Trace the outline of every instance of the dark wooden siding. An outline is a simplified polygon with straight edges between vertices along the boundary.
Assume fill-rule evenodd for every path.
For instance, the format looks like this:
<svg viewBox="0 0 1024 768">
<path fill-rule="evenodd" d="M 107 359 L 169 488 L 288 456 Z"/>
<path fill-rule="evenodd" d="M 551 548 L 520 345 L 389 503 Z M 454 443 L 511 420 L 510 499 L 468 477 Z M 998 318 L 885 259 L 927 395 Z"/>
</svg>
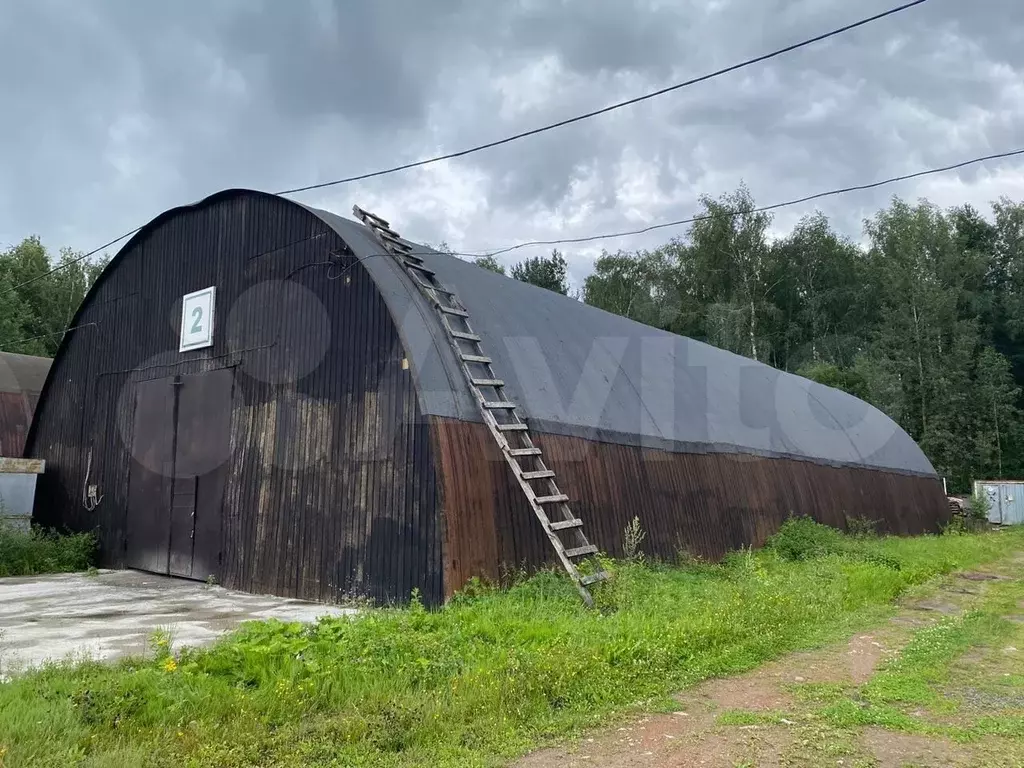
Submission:
<svg viewBox="0 0 1024 768">
<path fill-rule="evenodd" d="M 224 487 L 220 579 L 226 587 L 327 601 L 358 593 L 381 600 L 404 599 L 417 587 L 429 603 L 441 599 L 440 546 L 429 426 L 421 417 L 402 345 L 379 292 L 362 266 L 346 255 L 343 241 L 316 217 L 285 201 L 257 195 L 225 195 L 200 207 L 176 212 L 133 241 L 97 286 L 60 355 L 27 452 L 49 462 L 37 495 L 36 516 L 40 523 L 99 532 L 104 566 L 124 565 L 135 393 L 140 382 L 226 369 L 233 371 L 228 457 L 211 487 Z M 177 353 L 182 295 L 212 285 L 217 287 L 214 347 L 181 354 Z M 88 483 L 95 483 L 104 500 L 90 513 L 81 502 Z"/>
<path fill-rule="evenodd" d="M 622 555 L 623 530 L 635 514 L 648 535 L 642 548 L 650 555 L 673 559 L 679 549 L 713 560 L 740 546 L 760 546 L 792 512 L 843 529 L 847 516 L 878 520 L 882 531 L 903 534 L 935 533 L 950 514 L 938 479 L 856 468 L 827 466 L 806 461 L 726 454 L 674 453 L 548 434 L 534 434 L 550 467 L 558 473 L 559 485 L 569 495 L 591 541 L 613 556 Z M 474 575 L 498 580 L 502 565 L 535 567 L 553 560 L 551 547 L 484 425 L 434 417 L 443 483 L 443 514 L 446 526 L 444 561 L 446 590 L 449 595 Z"/>
</svg>

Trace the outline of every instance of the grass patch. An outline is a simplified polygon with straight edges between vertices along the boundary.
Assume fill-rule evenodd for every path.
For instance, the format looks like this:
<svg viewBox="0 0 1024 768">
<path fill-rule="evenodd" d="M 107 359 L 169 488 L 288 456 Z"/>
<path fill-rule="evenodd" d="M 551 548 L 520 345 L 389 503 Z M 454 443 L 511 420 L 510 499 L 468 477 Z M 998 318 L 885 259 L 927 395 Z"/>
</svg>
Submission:
<svg viewBox="0 0 1024 768">
<path fill-rule="evenodd" d="M 64 535 L 36 528 L 26 532 L 0 522 L 0 577 L 26 576 L 50 573 L 85 571 L 93 565 L 97 544 L 95 537 L 92 533 Z"/>
<path fill-rule="evenodd" d="M 956 701 L 942 696 L 937 687 L 948 678 L 950 664 L 965 651 L 980 640 L 990 628 L 993 619 L 980 611 L 973 611 L 961 616 L 945 618 L 935 626 L 920 630 L 896 658 L 886 666 L 860 690 L 865 701 L 874 704 L 913 704 L 925 706 L 935 711 L 949 712 L 955 709 Z"/>
<path fill-rule="evenodd" d="M 731 709 L 720 713 L 716 718 L 716 724 L 722 726 L 774 725 L 792 723 L 792 721 L 787 721 L 788 713 L 780 711 L 755 711 Z"/>
<path fill-rule="evenodd" d="M 998 699 L 982 699 L 986 715 L 974 718 L 961 713 L 965 693 L 977 699 L 986 691 L 1012 687 L 1012 679 L 995 679 L 986 686 L 986 667 L 974 661 L 960 661 L 968 650 L 987 647 L 997 649 L 1021 633 L 1020 625 L 1004 617 L 1024 600 L 1024 582 L 1009 581 L 992 584 L 974 609 L 956 617 L 945 617 L 935 625 L 917 631 L 898 655 L 884 664 L 873 678 L 858 689 L 843 691 L 839 688 L 819 687 L 804 694 L 803 700 L 821 705 L 820 713 L 831 725 L 839 727 L 874 726 L 913 733 L 945 736 L 958 741 L 973 741 L 985 736 L 1024 737 L 1024 722 L 1019 706 L 1011 705 L 999 712 Z"/>
<path fill-rule="evenodd" d="M 560 575 L 544 572 L 501 591 L 479 588 L 433 613 L 414 602 L 404 609 L 372 610 L 357 618 L 329 618 L 308 626 L 273 621 L 252 623 L 210 649 L 171 653 L 166 642 L 157 643 L 155 657 L 108 665 L 53 666 L 0 685 L 0 766 L 85 764 L 94 768 L 133 765 L 262 766 L 314 764 L 328 766 L 489 766 L 545 741 L 571 735 L 623 711 L 665 702 L 665 694 L 706 678 L 742 671 L 785 652 L 823 643 L 883 614 L 895 596 L 937 575 L 995 559 L 1024 546 L 1024 532 L 1012 531 L 988 534 L 910 539 L 859 537 L 848 551 L 823 549 L 798 559 L 783 555 L 777 547 L 731 555 L 722 565 L 683 568 L 635 563 L 610 563 L 616 578 L 598 596 L 602 611 L 584 610 L 572 585 Z"/>
</svg>

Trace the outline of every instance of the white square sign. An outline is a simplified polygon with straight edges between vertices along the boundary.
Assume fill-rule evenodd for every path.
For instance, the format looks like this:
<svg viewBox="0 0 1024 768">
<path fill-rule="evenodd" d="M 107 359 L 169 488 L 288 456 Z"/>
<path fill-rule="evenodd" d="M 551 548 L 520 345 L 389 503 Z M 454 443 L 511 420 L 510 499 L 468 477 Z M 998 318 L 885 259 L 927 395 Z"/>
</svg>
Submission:
<svg viewBox="0 0 1024 768">
<path fill-rule="evenodd" d="M 215 300 L 215 287 L 210 287 L 205 289 L 188 294 L 183 297 L 182 310 L 182 320 L 179 352 L 212 346 L 213 340 Z"/>
</svg>

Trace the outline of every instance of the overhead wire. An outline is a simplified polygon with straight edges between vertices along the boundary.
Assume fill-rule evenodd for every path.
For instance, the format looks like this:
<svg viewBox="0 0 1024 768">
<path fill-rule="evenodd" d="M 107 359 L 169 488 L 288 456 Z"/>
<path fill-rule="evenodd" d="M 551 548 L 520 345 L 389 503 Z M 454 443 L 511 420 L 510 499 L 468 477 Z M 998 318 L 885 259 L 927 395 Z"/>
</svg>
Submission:
<svg viewBox="0 0 1024 768">
<path fill-rule="evenodd" d="M 464 149 L 380 170 L 285 190 L 277 193 L 281 195 L 292 194 L 380 177 L 460 157 L 504 145 L 576 123 L 639 103 L 764 62 L 850 31 L 923 4 L 929 0 L 913 0 L 899 6 L 759 56 L 635 97 L 588 112 L 496 140 Z"/>
<path fill-rule="evenodd" d="M 64 329 L 10 342 L 4 342 L 4 349 L 0 349 L 0 351 L 4 351 L 8 352 L 22 344 L 43 339 L 49 339 L 58 336 L 62 336 L 72 331 L 82 328 L 97 325 L 94 321 L 78 325 L 66 327 Z"/>
<path fill-rule="evenodd" d="M 892 177 L 873 182 L 845 187 L 817 193 L 769 205 L 757 207 L 747 210 L 733 211 L 716 214 L 707 214 L 650 225 L 640 228 L 580 237 L 529 241 L 475 255 L 482 257 L 487 256 L 497 256 L 527 247 L 584 243 L 643 234 L 653 231 L 707 220 L 717 215 L 734 216 L 750 213 L 767 212 L 841 194 L 872 189 L 899 182 L 959 169 L 987 161 L 1024 155 L 1024 148 L 988 155 L 944 166 Z"/>
<path fill-rule="evenodd" d="M 280 191 L 276 195 L 286 195 L 350 183 L 388 175 L 468 155 L 507 144 L 586 120 L 639 103 L 764 62 L 850 31 L 923 4 L 929 0 L 912 0 L 898 6 L 790 45 L 700 76 L 569 118 L 461 150 L 371 172 Z M 133 235 L 141 230 L 140 226 L 99 247 L 6 290 L 0 296 L 10 293 L 92 256 Z"/>
<path fill-rule="evenodd" d="M 133 235 L 141 230 L 143 226 L 140 226 L 92 250 L 73 259 L 63 262 L 55 267 L 20 283 L 10 287 L 5 291 L 0 294 L 0 296 L 16 291 L 23 287 L 43 279 L 61 270 L 80 262 Z"/>
<path fill-rule="evenodd" d="M 530 247 L 579 244 L 639 235 L 662 229 L 680 226 L 710 219 L 716 216 L 737 216 L 746 213 L 768 212 L 842 194 L 873 189 L 899 182 L 947 172 L 993 160 L 1004 159 L 1024 155 L 1024 148 L 995 153 L 925 170 L 899 175 L 876 181 L 829 190 L 747 210 L 731 211 L 700 215 L 647 225 L 643 227 L 578 237 L 526 241 L 497 249 L 463 252 L 447 251 L 448 255 L 473 259 L 493 257 Z M 12 290 L 45 277 L 73 262 L 68 262 L 16 286 Z M 136 229 L 75 260 L 79 261 L 133 234 Z M 357 262 L 387 253 L 373 253 L 360 258 Z M 428 256 L 439 251 L 430 250 L 416 253 Z M 333 280 L 345 273 L 352 265 L 348 265 Z"/>
<path fill-rule="evenodd" d="M 577 244 L 639 235 L 658 230 L 708 220 L 718 216 L 733 216 L 771 211 L 837 195 L 873 189 L 899 182 L 955 170 L 988 161 L 1024 155 L 1024 148 L 991 154 L 947 165 L 892 177 L 872 182 L 829 190 L 747 210 L 729 211 L 701 215 L 654 224 L 640 228 L 579 237 L 528 241 L 495 250 L 471 252 L 439 251 L 433 249 L 411 252 L 412 255 L 434 255 L 440 253 L 453 256 L 474 259 L 492 257 L 529 247 L 554 245 Z M 374 257 L 392 255 L 382 251 L 355 257 L 335 275 L 328 275 L 329 279 L 335 280 L 343 276 L 354 266 Z M 65 330 L 4 344 L 9 348 L 26 342 L 63 334 L 82 326 L 76 326 Z M 330 262 L 323 262 L 316 265 L 337 266 Z M 113 243 L 134 233 L 127 233 Z"/>
</svg>

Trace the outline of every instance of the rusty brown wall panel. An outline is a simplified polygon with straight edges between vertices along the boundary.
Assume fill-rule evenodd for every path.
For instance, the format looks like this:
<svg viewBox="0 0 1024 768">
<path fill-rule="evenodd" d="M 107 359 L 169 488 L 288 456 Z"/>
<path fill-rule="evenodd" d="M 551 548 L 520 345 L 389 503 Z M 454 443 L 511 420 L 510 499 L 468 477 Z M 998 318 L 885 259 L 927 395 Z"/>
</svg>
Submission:
<svg viewBox="0 0 1024 768">
<path fill-rule="evenodd" d="M 32 404 L 26 396 L 20 393 L 14 393 L 0 392 L 0 456 L 13 457 L 21 457 L 32 416 Z"/>
<path fill-rule="evenodd" d="M 0 456 L 21 458 L 27 438 L 38 398 L 51 363 L 48 358 L 0 352 Z"/>
<path fill-rule="evenodd" d="M 949 513 L 939 479 L 850 467 L 836 467 L 802 461 L 720 453 L 676 453 L 547 434 L 534 434 L 549 466 L 557 472 L 559 485 L 569 495 L 591 541 L 613 556 L 622 555 L 623 530 L 635 514 L 648 535 L 642 548 L 650 555 L 672 559 L 679 549 L 714 560 L 739 546 L 760 546 L 790 514 L 806 515 L 842 529 L 848 516 L 878 520 L 882 531 L 904 534 L 936 532 Z M 497 579 L 502 565 L 534 567 L 554 561 L 553 552 L 484 424 L 433 418 L 438 441 L 444 448 L 440 459 L 445 537 L 445 590 L 449 596 L 474 575 Z"/>
<path fill-rule="evenodd" d="M 100 532 L 103 565 L 123 566 L 135 389 L 145 380 L 234 368 L 235 374 L 230 420 L 230 458 L 224 466 L 220 581 L 227 587 L 328 601 L 359 593 L 381 600 L 405 599 L 417 587 L 429 603 L 442 598 L 434 468 L 428 424 L 422 418 L 397 330 L 371 277 L 345 250 L 341 238 L 316 217 L 287 201 L 241 193 L 222 195 L 195 208 L 174 212 L 133 238 L 98 283 L 73 325 L 78 326 L 60 352 L 31 439 L 29 454 L 49 460 L 34 513 L 39 523 Z M 212 348 L 178 354 L 181 296 L 209 285 L 217 285 L 215 340 Z M 82 505 L 90 448 L 93 454 L 89 482 L 97 484 L 104 501 L 91 513 Z"/>
<path fill-rule="evenodd" d="M 506 528 L 507 517 L 496 514 L 495 493 L 504 491 L 503 473 L 508 470 L 487 430 L 449 429 L 445 421 L 437 431 L 437 463 L 446 513 L 444 517 L 446 544 L 444 563 L 445 583 L 463 583 L 474 574 L 497 579 L 498 551 L 509 551 L 514 546 L 515 536 L 509 535 Z M 481 456 L 489 456 L 488 460 L 480 460 Z M 499 538 L 503 544 L 499 550 Z"/>
</svg>

